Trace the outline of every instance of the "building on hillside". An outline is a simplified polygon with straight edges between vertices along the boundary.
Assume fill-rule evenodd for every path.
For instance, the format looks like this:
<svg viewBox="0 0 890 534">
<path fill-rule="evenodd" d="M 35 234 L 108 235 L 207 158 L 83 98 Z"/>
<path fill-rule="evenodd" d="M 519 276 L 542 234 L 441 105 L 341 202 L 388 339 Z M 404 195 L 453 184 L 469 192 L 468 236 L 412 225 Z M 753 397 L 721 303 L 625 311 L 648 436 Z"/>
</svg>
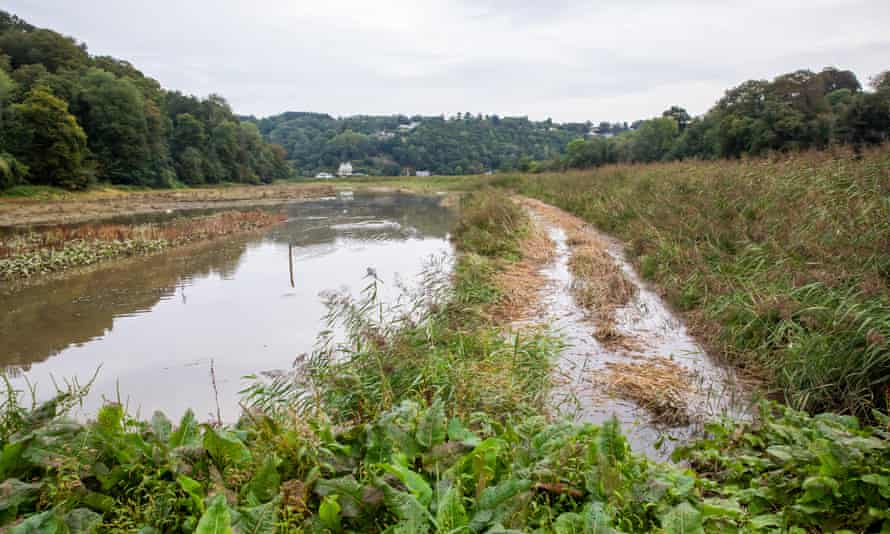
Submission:
<svg viewBox="0 0 890 534">
<path fill-rule="evenodd" d="M 416 177 L 429 177 L 431 176 L 431 172 L 427 170 L 419 170 L 417 171 L 416 172 Z"/>
<path fill-rule="evenodd" d="M 375 133 L 374 137 L 379 140 L 384 140 L 393 138 L 396 134 L 394 132 L 390 132 L 385 130 L 382 130 Z"/>
<path fill-rule="evenodd" d="M 349 177 L 353 175 L 353 168 L 350 162 L 344 162 L 339 165 L 339 167 L 337 172 L 337 176 L 342 177 Z"/>
<path fill-rule="evenodd" d="M 315 178 L 320 179 L 331 179 L 335 177 L 330 173 L 326 172 L 321 172 L 317 174 L 316 174 Z"/>
<path fill-rule="evenodd" d="M 419 122 L 414 121 L 408 124 L 399 124 L 398 128 L 400 132 L 409 132 L 413 130 L 418 126 L 420 125 L 420 122 Z"/>
</svg>

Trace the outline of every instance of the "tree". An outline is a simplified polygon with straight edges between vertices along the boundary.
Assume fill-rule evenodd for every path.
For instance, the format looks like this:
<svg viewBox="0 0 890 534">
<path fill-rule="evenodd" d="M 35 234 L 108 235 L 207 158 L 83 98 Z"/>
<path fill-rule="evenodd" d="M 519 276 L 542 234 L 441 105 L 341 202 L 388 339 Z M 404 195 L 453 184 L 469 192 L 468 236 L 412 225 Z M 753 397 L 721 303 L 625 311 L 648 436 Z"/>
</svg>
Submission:
<svg viewBox="0 0 890 534">
<path fill-rule="evenodd" d="M 642 124 L 635 134 L 632 147 L 632 151 L 634 160 L 644 162 L 660 161 L 669 154 L 679 133 L 679 126 L 673 118 L 662 117 L 649 120 Z"/>
<path fill-rule="evenodd" d="M 114 183 L 150 185 L 152 178 L 152 148 L 149 143 L 145 101 L 141 92 L 130 80 L 117 78 L 111 73 L 98 69 L 90 69 L 83 79 L 83 90 L 80 96 L 80 115 L 84 129 L 87 134 L 90 149 L 98 158 L 100 164 L 99 176 Z"/>
<path fill-rule="evenodd" d="M 692 118 L 684 108 L 675 105 L 663 112 L 662 117 L 673 119 L 677 124 L 680 132 L 684 131 Z"/>
<path fill-rule="evenodd" d="M 29 92 L 24 102 L 12 106 L 12 114 L 7 133 L 7 144 L 13 156 L 29 168 L 29 174 L 33 183 L 56 185 L 70 189 L 81 189 L 89 184 L 89 176 L 83 167 L 87 146 L 86 135 L 77 122 L 74 116 L 69 113 L 66 103 L 52 95 L 48 89 L 38 86 Z"/>
<path fill-rule="evenodd" d="M 41 64 L 50 72 L 55 72 L 61 69 L 74 70 L 89 64 L 89 57 L 85 46 L 77 44 L 75 40 L 50 30 L 42 29 L 37 29 L 32 31 L 10 31 L 0 34 L 0 50 L 10 57 L 13 68 L 31 64 Z"/>
</svg>

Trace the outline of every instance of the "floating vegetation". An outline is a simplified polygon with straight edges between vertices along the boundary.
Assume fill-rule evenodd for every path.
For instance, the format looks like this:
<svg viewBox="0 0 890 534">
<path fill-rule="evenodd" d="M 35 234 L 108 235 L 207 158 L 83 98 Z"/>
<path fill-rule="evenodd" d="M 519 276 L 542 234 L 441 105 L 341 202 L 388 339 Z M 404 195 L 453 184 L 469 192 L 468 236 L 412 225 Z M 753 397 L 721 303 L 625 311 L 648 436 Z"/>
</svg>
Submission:
<svg viewBox="0 0 890 534">
<path fill-rule="evenodd" d="M 608 392 L 621 398 L 633 401 L 651 413 L 655 423 L 673 426 L 689 425 L 691 421 L 689 413 L 688 399 L 693 389 L 693 375 L 688 369 L 667 358 L 661 357 L 648 357 L 643 361 L 636 363 L 606 363 L 607 375 L 598 379 L 605 387 Z"/>
</svg>

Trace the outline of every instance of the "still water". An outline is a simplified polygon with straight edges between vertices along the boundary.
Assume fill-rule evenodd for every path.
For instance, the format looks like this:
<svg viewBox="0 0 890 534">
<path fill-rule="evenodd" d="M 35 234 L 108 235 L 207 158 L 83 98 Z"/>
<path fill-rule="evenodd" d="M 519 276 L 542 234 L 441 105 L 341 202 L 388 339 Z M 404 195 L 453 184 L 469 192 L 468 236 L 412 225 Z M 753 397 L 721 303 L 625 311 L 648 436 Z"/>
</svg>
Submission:
<svg viewBox="0 0 890 534">
<path fill-rule="evenodd" d="M 367 270 L 372 267 L 383 282 L 383 298 L 396 299 L 400 280 L 410 286 L 430 259 L 452 253 L 447 236 L 453 216 L 436 198 L 404 195 L 358 195 L 284 205 L 289 221 L 260 234 L 216 241 L 131 261 L 0 297 L 0 363 L 17 388 L 24 389 L 26 377 L 44 398 L 54 391 L 53 381 L 76 378 L 84 382 L 100 369 L 83 411 L 88 416 L 106 399 L 123 401 L 131 412 L 146 417 L 158 409 L 175 418 L 191 407 L 202 420 L 217 412 L 210 371 L 212 360 L 223 420 L 235 420 L 239 414 L 238 391 L 244 387 L 243 375 L 289 367 L 296 356 L 312 350 L 318 332 L 325 327 L 322 291 L 346 288 L 356 296 L 367 284 Z"/>
</svg>

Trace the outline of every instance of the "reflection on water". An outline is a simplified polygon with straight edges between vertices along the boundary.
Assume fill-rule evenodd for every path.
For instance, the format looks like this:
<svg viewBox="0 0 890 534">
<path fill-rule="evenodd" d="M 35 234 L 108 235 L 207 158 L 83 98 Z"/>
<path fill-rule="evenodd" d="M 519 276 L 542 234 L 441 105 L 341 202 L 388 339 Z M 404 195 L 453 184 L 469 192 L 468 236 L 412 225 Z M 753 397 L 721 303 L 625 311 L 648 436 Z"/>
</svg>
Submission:
<svg viewBox="0 0 890 534">
<path fill-rule="evenodd" d="M 449 252 L 447 233 L 451 223 L 450 213 L 431 198 L 400 195 L 356 196 L 286 205 L 289 221 L 261 235 L 245 236 L 178 249 L 161 255 L 124 262 L 99 270 L 0 297 L 0 364 L 20 387 L 26 376 L 45 396 L 53 390 L 51 377 L 87 379 L 101 364 L 101 371 L 85 410 L 93 411 L 102 398 L 120 399 L 145 416 L 158 408 L 175 417 L 191 406 L 201 417 L 216 410 L 208 366 L 213 359 L 224 419 L 238 416 L 237 392 L 243 385 L 239 377 L 263 370 L 288 367 L 296 355 L 311 350 L 325 310 L 318 295 L 323 290 L 347 287 L 356 295 L 370 266 L 386 284 L 384 296 L 395 296 L 397 279 L 411 283 L 429 257 Z"/>
</svg>

